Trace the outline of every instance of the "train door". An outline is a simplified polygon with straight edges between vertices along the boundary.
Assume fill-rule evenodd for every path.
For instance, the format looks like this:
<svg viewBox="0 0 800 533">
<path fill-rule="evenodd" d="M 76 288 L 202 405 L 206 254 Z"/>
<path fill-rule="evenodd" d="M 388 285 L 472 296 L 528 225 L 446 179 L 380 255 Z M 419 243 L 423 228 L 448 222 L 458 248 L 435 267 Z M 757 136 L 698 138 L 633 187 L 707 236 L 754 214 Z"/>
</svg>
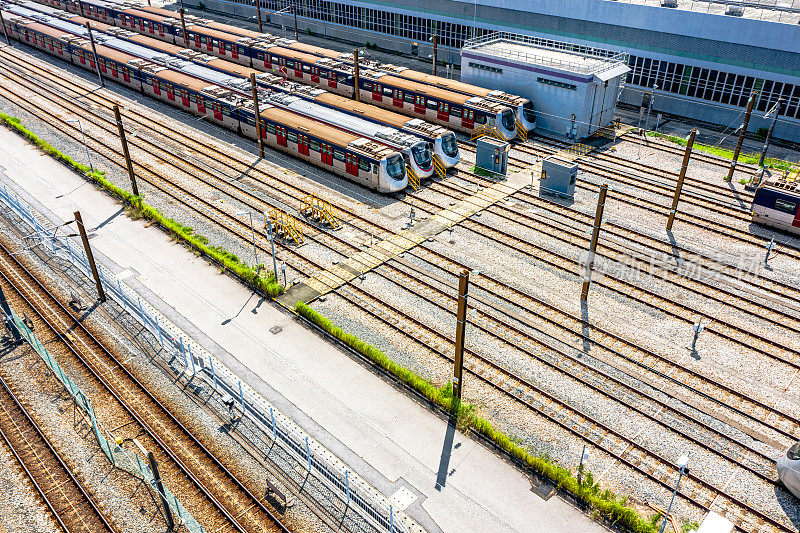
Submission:
<svg viewBox="0 0 800 533">
<path fill-rule="evenodd" d="M 121 70 L 123 74 L 123 78 L 125 82 L 130 82 L 130 78 L 128 68 L 123 66 L 122 68 L 121 66 Z"/>
<path fill-rule="evenodd" d="M 261 119 L 259 121 L 261 132 L 262 139 L 266 141 L 267 137 L 267 132 L 265 120 Z"/>
<path fill-rule="evenodd" d="M 793 221 L 792 226 L 800 228 L 800 205 L 798 205 L 798 208 L 795 214 L 794 220 Z"/>
<path fill-rule="evenodd" d="M 239 55 L 238 50 L 238 45 L 234 44 L 232 44 L 231 47 L 231 54 L 233 59 L 238 59 Z"/>
<path fill-rule="evenodd" d="M 164 25 L 162 24 L 158 24 L 159 36 L 163 38 L 164 36 Z M 200 36 L 196 35 L 196 39 L 198 48 L 199 48 L 199 37 Z"/>
<path fill-rule="evenodd" d="M 116 63 L 112 62 L 110 64 L 111 73 L 114 78 L 118 78 L 118 72 Z"/>
<path fill-rule="evenodd" d="M 321 143 L 320 151 L 321 155 L 321 163 L 329 165 L 333 165 L 333 157 L 332 150 L 331 146 L 323 143 Z"/>
<path fill-rule="evenodd" d="M 49 47 L 49 51 L 54 52 L 54 49 L 53 42 L 52 38 L 48 38 L 47 41 Z M 103 72 L 105 72 L 104 68 L 103 67 Z"/>
<path fill-rule="evenodd" d="M 301 62 L 296 60 L 294 63 L 294 75 L 296 78 L 301 80 L 304 79 L 304 75 Z"/>
<path fill-rule="evenodd" d="M 80 63 L 85 65 L 85 52 L 81 50 L 79 52 Z"/>
<path fill-rule="evenodd" d="M 288 77 L 288 72 L 286 66 L 286 62 L 285 58 L 279 58 L 279 66 L 278 70 L 282 73 Z"/>
<path fill-rule="evenodd" d="M 213 40 L 209 37 L 204 37 L 207 39 L 206 43 L 207 47 L 207 51 L 213 52 Z"/>
<path fill-rule="evenodd" d="M 372 98 L 372 100 L 380 102 L 382 101 L 382 86 L 376 83 L 373 83 Z"/>
<path fill-rule="evenodd" d="M 333 88 L 337 88 L 337 73 L 332 71 L 329 71 L 328 76 L 328 87 Z"/>
<path fill-rule="evenodd" d="M 218 53 L 223 56 L 225 56 L 226 53 L 225 50 L 226 47 L 224 42 L 220 40 L 218 46 Z"/>
<path fill-rule="evenodd" d="M 99 61 L 99 67 L 101 72 L 105 74 L 106 73 L 107 73 L 106 61 L 104 58 L 100 58 Z"/>
<path fill-rule="evenodd" d="M 414 109 L 415 113 L 424 115 L 426 112 L 426 100 L 424 96 L 415 96 L 415 104 Z"/>
<path fill-rule="evenodd" d="M 203 97 L 199 95 L 197 95 L 197 108 L 198 112 L 204 114 L 206 113 L 206 109 Z"/>
<path fill-rule="evenodd" d="M 175 99 L 174 88 L 171 84 L 167 84 L 166 88 L 167 94 L 167 96 L 170 101 L 174 101 Z"/>
<path fill-rule="evenodd" d="M 281 146 L 287 147 L 286 129 L 280 126 L 276 126 L 276 131 L 277 143 Z"/>
<path fill-rule="evenodd" d="M 437 118 L 442 121 L 449 121 L 449 104 L 444 102 L 439 102 L 438 109 Z"/>
<path fill-rule="evenodd" d="M 266 52 L 264 52 L 263 63 L 264 61 L 264 67 L 268 69 L 271 69 L 271 64 L 270 55 Z"/>
<path fill-rule="evenodd" d="M 302 155 L 309 156 L 309 147 L 308 138 L 303 135 L 298 135 L 298 152 Z"/>
<path fill-rule="evenodd" d="M 182 105 L 186 107 L 189 107 L 190 103 L 189 102 L 189 97 L 188 92 L 187 90 L 182 88 L 180 91 Z"/>
<path fill-rule="evenodd" d="M 147 24 L 149 33 L 152 34 L 154 34 L 154 24 L 152 21 L 148 21 Z"/>
<path fill-rule="evenodd" d="M 212 106 L 213 110 L 214 118 L 219 121 L 223 121 L 223 116 L 221 108 L 221 104 L 217 102 L 214 102 Z"/>
<path fill-rule="evenodd" d="M 311 81 L 314 83 L 319 83 L 320 78 L 319 77 L 319 68 L 317 67 L 312 66 L 311 69 Z"/>
<path fill-rule="evenodd" d="M 350 154 L 346 154 L 346 170 L 350 175 L 358 176 L 359 172 L 359 166 L 358 157 Z"/>
<path fill-rule="evenodd" d="M 471 130 L 474 126 L 474 110 L 471 110 L 464 107 L 462 117 L 462 126 Z"/>
<path fill-rule="evenodd" d="M 95 67 L 94 54 L 91 54 L 89 57 L 89 65 L 91 69 L 94 69 Z"/>
<path fill-rule="evenodd" d="M 141 32 L 144 32 L 144 27 L 145 23 L 144 19 L 140 18 L 139 21 L 139 27 Z"/>
<path fill-rule="evenodd" d="M 394 90 L 393 93 L 393 106 L 396 107 L 402 108 L 403 106 L 403 92 L 399 90 Z"/>
<path fill-rule="evenodd" d="M 201 47 L 201 38 L 199 34 L 195 32 L 194 36 L 194 40 L 195 48 L 200 49 Z"/>
<path fill-rule="evenodd" d="M 153 79 L 153 91 L 154 95 L 159 96 L 161 95 L 160 81 L 154 78 Z M 126 67 L 121 67 L 124 68 Z"/>
</svg>

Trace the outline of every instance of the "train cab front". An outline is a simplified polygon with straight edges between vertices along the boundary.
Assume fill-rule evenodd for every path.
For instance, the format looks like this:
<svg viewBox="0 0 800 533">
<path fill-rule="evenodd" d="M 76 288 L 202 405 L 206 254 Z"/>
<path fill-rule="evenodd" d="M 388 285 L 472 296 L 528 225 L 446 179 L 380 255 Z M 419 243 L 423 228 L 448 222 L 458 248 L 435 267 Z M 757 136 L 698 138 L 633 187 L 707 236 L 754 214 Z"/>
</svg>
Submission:
<svg viewBox="0 0 800 533">
<path fill-rule="evenodd" d="M 395 152 L 382 158 L 380 163 L 379 180 L 378 188 L 379 192 L 388 193 L 404 190 L 408 185 L 408 179 L 404 159 L 400 153 Z"/>
<path fill-rule="evenodd" d="M 525 132 L 528 133 L 532 132 L 535 128 L 535 123 L 536 117 L 533 103 L 529 100 L 525 100 L 525 102 L 518 106 L 516 113 L 516 117 Z"/>
<path fill-rule="evenodd" d="M 460 152 L 455 134 L 449 131 L 435 138 L 433 153 L 442 161 L 445 168 L 451 168 L 457 165 L 460 160 Z"/>
<path fill-rule="evenodd" d="M 415 174 L 421 179 L 429 177 L 434 173 L 432 154 L 430 146 L 426 141 L 419 141 L 408 148 L 409 158 L 408 162 Z"/>
<path fill-rule="evenodd" d="M 517 138 L 517 131 L 514 111 L 510 108 L 505 108 L 500 112 L 495 124 L 495 126 L 507 141 Z"/>
</svg>

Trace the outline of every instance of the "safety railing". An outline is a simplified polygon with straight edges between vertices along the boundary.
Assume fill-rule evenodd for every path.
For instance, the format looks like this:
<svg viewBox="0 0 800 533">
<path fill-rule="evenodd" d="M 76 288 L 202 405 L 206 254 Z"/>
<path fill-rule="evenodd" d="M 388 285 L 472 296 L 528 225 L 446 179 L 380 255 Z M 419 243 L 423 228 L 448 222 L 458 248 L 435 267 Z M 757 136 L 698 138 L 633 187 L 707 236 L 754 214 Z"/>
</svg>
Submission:
<svg viewBox="0 0 800 533">
<path fill-rule="evenodd" d="M 516 121 L 515 119 L 516 128 L 518 137 L 524 142 L 527 140 L 528 134 L 527 130 L 523 127 L 522 123 L 517 119 Z"/>
<path fill-rule="evenodd" d="M 273 435 L 273 442 L 277 444 L 299 464 L 306 468 L 308 476 L 314 476 L 344 503 L 347 509 L 353 509 L 364 519 L 378 530 L 393 533 L 409 533 L 412 527 L 418 528 L 404 512 L 396 512 L 388 500 L 359 476 L 351 472 L 344 463 L 308 435 L 301 428 L 248 386 L 242 383 L 236 375 L 148 303 L 119 278 L 106 271 L 101 265 L 97 265 L 101 282 L 108 296 L 114 300 L 158 340 L 163 349 L 159 354 L 167 361 L 176 360 L 184 366 L 182 372 L 191 373 L 193 377 L 203 379 L 218 392 L 238 399 L 242 414 L 261 426 L 266 433 Z M 54 256 L 70 262 L 89 279 L 93 277 L 83 250 L 55 228 L 44 227 L 35 217 L 29 205 L 8 189 L 4 183 L 0 183 L 0 199 L 33 230 L 27 240 L 35 240 L 40 247 Z M 125 464 L 147 467 L 136 457 L 130 457 Z M 190 521 L 187 511 L 176 508 L 174 513 Z M 104 445 L 113 451 L 117 448 L 112 439 Z M 148 470 L 142 470 L 144 479 L 153 479 L 145 474 Z M 264 455 L 269 455 L 273 446 L 269 446 Z"/>
<path fill-rule="evenodd" d="M 409 164 L 407 162 L 406 166 L 406 170 L 408 178 L 408 182 L 412 187 L 416 191 L 421 188 L 420 178 Z"/>
<path fill-rule="evenodd" d="M 302 229 L 295 218 L 287 213 L 277 208 L 274 208 L 265 213 L 265 219 L 268 219 L 274 226 L 274 230 L 277 236 L 288 241 L 294 241 L 297 245 L 301 245 L 304 241 L 304 237 Z"/>
<path fill-rule="evenodd" d="M 434 167 L 435 173 L 443 180 L 446 176 L 447 169 L 444 164 L 437 154 L 433 154 L 432 156 Z"/>
<path fill-rule="evenodd" d="M 304 217 L 309 218 L 317 222 L 326 224 L 333 229 L 339 229 L 341 224 L 334 208 L 330 202 L 313 194 L 308 194 L 301 202 L 299 211 Z"/>
<path fill-rule="evenodd" d="M 507 141 L 507 138 L 494 126 L 488 123 L 476 128 L 472 131 L 470 136 L 470 140 L 473 141 L 482 136 L 489 136 L 502 141 Z"/>
</svg>

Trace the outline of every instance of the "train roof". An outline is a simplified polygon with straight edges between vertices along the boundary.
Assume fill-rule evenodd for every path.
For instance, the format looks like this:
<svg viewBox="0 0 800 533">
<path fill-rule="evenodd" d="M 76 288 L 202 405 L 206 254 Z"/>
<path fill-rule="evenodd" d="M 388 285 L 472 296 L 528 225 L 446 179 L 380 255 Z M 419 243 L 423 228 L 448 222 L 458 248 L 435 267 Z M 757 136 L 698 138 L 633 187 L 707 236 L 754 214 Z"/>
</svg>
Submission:
<svg viewBox="0 0 800 533">
<path fill-rule="evenodd" d="M 782 192 L 795 197 L 800 197 L 800 181 L 794 178 L 788 179 L 784 177 L 779 177 L 777 178 L 773 178 L 766 181 L 762 184 L 760 188 L 770 189 Z"/>
<path fill-rule="evenodd" d="M 247 37 L 255 39 L 261 38 L 265 35 L 254 31 L 232 26 L 215 21 L 212 20 L 204 23 L 203 25 L 216 30 L 237 35 L 243 37 Z"/>
<path fill-rule="evenodd" d="M 289 45 L 293 49 L 314 55 L 326 57 L 333 59 L 339 60 L 342 56 L 347 54 L 333 50 L 317 46 L 304 43 L 297 41 L 295 41 Z"/>
</svg>

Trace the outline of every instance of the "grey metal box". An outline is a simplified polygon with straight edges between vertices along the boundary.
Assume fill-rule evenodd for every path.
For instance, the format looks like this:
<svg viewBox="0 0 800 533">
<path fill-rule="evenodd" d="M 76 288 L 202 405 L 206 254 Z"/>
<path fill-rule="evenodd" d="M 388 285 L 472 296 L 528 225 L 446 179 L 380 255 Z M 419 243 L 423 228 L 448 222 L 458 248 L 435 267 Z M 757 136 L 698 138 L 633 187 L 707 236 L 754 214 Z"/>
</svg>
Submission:
<svg viewBox="0 0 800 533">
<path fill-rule="evenodd" d="M 479 138 L 476 143 L 476 166 L 491 173 L 505 175 L 507 170 L 507 162 L 509 143 L 487 136 Z"/>
<path fill-rule="evenodd" d="M 542 174 L 540 184 L 540 190 L 545 193 L 563 196 L 572 197 L 574 193 L 578 170 L 578 164 L 567 159 L 562 159 L 556 156 L 551 156 L 542 161 Z"/>
</svg>

